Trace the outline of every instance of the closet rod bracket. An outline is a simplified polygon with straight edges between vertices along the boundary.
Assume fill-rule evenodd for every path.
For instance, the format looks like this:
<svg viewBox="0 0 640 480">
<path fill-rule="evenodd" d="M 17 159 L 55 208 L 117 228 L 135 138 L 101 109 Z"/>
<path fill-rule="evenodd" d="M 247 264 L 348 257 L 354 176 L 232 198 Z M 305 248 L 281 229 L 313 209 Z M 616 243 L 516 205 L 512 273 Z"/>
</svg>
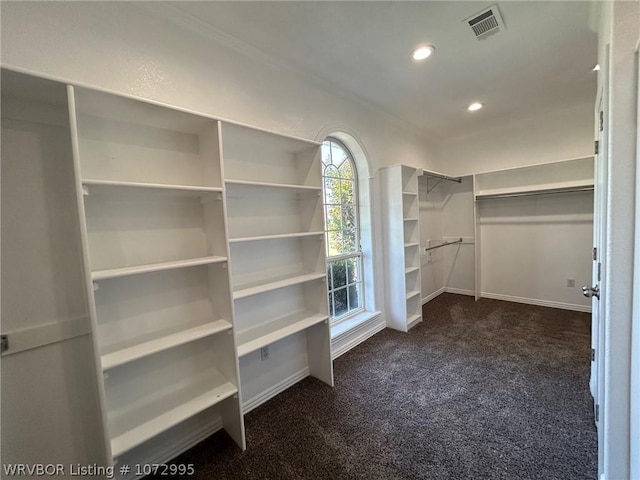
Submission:
<svg viewBox="0 0 640 480">
<path fill-rule="evenodd" d="M 439 174 L 425 170 L 422 170 L 422 175 L 427 177 L 427 193 L 430 193 L 440 182 L 444 180 L 453 182 L 458 183 L 462 183 L 462 177 L 452 177 L 445 175 Z M 428 182 L 429 178 L 437 179 L 436 183 L 429 188 Z"/>
<path fill-rule="evenodd" d="M 445 246 L 455 244 L 459 244 L 463 243 L 463 238 L 461 237 L 457 240 L 449 242 L 445 242 L 441 244 L 434 246 L 429 247 L 425 247 L 423 251 L 425 253 L 431 250 L 437 249 Z"/>
</svg>

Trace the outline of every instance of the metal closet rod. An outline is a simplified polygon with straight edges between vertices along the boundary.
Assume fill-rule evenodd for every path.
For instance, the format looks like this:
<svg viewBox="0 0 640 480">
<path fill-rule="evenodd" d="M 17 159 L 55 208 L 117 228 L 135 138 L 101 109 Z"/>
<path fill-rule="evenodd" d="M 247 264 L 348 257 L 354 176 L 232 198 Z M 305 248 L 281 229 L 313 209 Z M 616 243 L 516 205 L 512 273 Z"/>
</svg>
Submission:
<svg viewBox="0 0 640 480">
<path fill-rule="evenodd" d="M 423 169 L 422 174 L 423 175 L 430 177 L 454 182 L 458 183 L 462 183 L 462 178 L 460 177 L 452 177 L 440 174 L 429 172 Z"/>
<path fill-rule="evenodd" d="M 546 195 L 552 194 L 573 193 L 589 191 L 594 191 L 594 186 L 585 186 L 583 187 L 572 187 L 541 190 L 537 190 L 526 192 L 518 192 L 499 194 L 476 195 L 476 200 L 483 200 L 505 198 Z"/>
<path fill-rule="evenodd" d="M 463 242 L 463 238 L 461 236 L 458 240 L 449 242 L 446 242 L 442 244 L 431 247 L 426 247 L 424 250 L 425 252 L 431 250 L 443 247 L 448 245 L 461 243 Z"/>
</svg>

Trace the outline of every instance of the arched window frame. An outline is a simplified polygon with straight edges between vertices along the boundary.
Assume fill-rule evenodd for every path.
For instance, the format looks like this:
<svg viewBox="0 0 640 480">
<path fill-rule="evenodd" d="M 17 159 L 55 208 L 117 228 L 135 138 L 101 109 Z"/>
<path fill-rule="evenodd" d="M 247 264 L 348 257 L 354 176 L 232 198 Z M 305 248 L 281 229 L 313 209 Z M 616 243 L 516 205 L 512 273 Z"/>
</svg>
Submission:
<svg viewBox="0 0 640 480">
<path fill-rule="evenodd" d="M 341 322 L 365 310 L 365 292 L 363 274 L 363 254 L 361 246 L 361 233 L 357 165 L 353 154 L 344 142 L 332 136 L 328 136 L 323 143 L 322 173 L 323 183 L 323 205 L 325 216 L 325 234 L 327 253 L 328 298 L 330 315 L 333 323 Z M 339 202 L 335 203 L 335 195 L 329 192 L 328 185 L 337 180 L 342 187 L 344 181 L 351 183 L 351 195 L 352 202 L 345 202 L 341 192 Z M 330 211 L 339 205 L 340 209 L 341 230 L 330 228 Z M 346 234 L 344 210 L 350 211 L 353 206 L 353 234 Z M 349 162 L 352 174 L 350 178 L 340 176 L 339 169 L 345 162 Z M 344 157 L 337 167 L 332 156 L 335 150 L 343 150 Z M 339 175 L 327 175 L 330 170 L 335 170 Z M 342 244 L 337 249 L 331 246 L 337 242 Z M 329 163 L 325 163 L 327 152 L 330 156 Z M 334 150 L 333 146 L 339 147 Z M 345 241 L 348 236 L 349 240 Z"/>
</svg>

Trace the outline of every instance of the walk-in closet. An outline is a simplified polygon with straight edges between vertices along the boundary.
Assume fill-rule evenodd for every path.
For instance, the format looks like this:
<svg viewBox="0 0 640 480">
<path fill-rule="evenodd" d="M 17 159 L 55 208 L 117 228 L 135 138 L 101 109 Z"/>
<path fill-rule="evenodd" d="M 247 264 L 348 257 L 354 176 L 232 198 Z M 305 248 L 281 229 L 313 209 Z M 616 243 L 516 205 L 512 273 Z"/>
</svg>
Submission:
<svg viewBox="0 0 640 480">
<path fill-rule="evenodd" d="M 634 478 L 640 475 L 640 328 L 635 328 L 640 306 L 640 170 L 638 164 L 640 4 L 630 1 L 497 1 L 258 2 L 26 1 L 0 1 L 0 128 L 0 477 L 5 478 L 166 478 L 262 480 L 368 480 L 372 478 L 526 478 Z"/>
</svg>

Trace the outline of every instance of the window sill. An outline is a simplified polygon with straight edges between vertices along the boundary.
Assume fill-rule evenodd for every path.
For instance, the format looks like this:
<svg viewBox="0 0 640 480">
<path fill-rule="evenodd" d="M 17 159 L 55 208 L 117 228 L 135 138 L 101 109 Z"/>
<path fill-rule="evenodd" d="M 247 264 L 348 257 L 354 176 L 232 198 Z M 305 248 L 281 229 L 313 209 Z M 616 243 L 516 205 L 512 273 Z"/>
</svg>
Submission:
<svg viewBox="0 0 640 480">
<path fill-rule="evenodd" d="M 362 325 L 375 317 L 379 316 L 382 312 L 378 311 L 372 312 L 364 311 L 343 320 L 331 326 L 331 339 L 334 340 L 339 337 L 346 334 Z"/>
</svg>

